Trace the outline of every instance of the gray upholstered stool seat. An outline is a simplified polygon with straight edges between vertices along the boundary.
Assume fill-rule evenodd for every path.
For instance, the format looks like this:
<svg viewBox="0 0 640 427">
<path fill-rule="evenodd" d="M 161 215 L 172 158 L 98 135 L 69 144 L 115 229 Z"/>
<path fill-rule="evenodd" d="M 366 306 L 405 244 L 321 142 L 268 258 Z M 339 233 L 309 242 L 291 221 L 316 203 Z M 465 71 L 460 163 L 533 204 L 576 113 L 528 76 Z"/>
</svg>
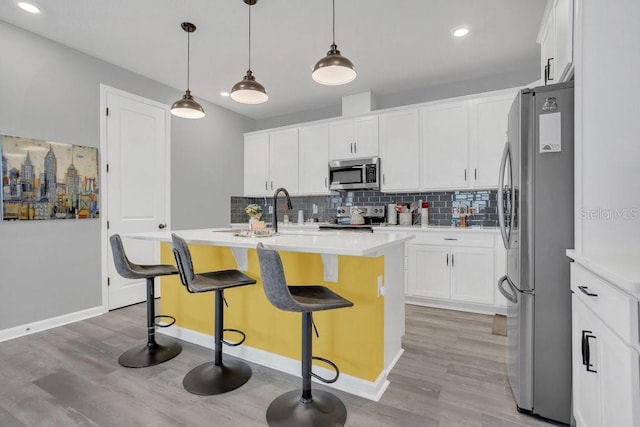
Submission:
<svg viewBox="0 0 640 427">
<path fill-rule="evenodd" d="M 179 354 L 182 349 L 181 345 L 177 342 L 168 338 L 159 340 L 155 337 L 156 318 L 169 318 L 173 321 L 166 326 L 171 326 L 176 320 L 170 316 L 155 316 L 155 309 L 154 282 L 155 277 L 178 274 L 178 270 L 173 265 L 141 265 L 131 262 L 126 255 L 121 238 L 118 234 L 113 234 L 110 239 L 114 262 L 117 271 L 122 277 L 132 279 L 146 279 L 147 298 L 146 302 L 147 310 L 147 344 L 135 347 L 122 354 L 118 360 L 121 365 L 127 367 L 145 367 L 155 365 L 171 359 Z"/>
<path fill-rule="evenodd" d="M 343 426 L 347 417 L 346 407 L 338 397 L 326 391 L 316 390 L 312 395 L 311 376 L 327 383 L 335 382 L 339 376 L 338 366 L 326 359 L 312 356 L 312 345 L 311 330 L 313 321 L 311 312 L 351 307 L 353 303 L 323 286 L 287 286 L 280 255 L 274 250 L 264 248 L 263 244 L 259 243 L 257 248 L 264 290 L 268 300 L 277 308 L 282 310 L 302 313 L 302 371 L 303 385 L 302 390 L 294 390 L 286 393 L 273 400 L 267 410 L 266 416 L 269 426 L 289 426 L 293 427 L 314 426 Z M 312 362 L 315 358 L 335 368 L 336 376 L 332 379 L 325 379 L 312 372 Z"/>
<path fill-rule="evenodd" d="M 223 323 L 224 319 L 223 314 L 224 290 L 230 288 L 255 284 L 256 280 L 237 270 L 224 270 L 195 274 L 191 254 L 185 240 L 172 233 L 173 249 L 182 283 L 190 293 L 215 292 L 215 317 L 214 322 L 215 344 L 215 360 L 195 367 L 183 378 L 183 386 L 189 392 L 200 395 L 215 395 L 224 393 L 235 389 L 246 383 L 251 378 L 251 369 L 249 365 L 241 361 L 236 360 L 222 362 L 222 344 L 234 346 L 242 344 L 246 337 L 243 332 L 235 329 L 225 329 Z M 223 334 L 227 330 L 241 335 L 242 339 L 236 343 L 229 343 L 223 340 Z"/>
</svg>

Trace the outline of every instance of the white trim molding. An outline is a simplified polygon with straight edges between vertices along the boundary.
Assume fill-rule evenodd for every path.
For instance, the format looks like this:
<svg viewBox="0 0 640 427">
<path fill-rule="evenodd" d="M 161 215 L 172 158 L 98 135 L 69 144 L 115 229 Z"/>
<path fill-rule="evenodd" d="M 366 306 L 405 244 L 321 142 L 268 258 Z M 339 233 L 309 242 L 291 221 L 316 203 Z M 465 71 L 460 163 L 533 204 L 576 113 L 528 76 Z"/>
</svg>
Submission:
<svg viewBox="0 0 640 427">
<path fill-rule="evenodd" d="M 2 330 L 0 330 L 0 342 L 2 342 L 50 329 L 101 315 L 106 312 L 102 306 L 95 307 L 63 315 L 30 323 Z"/>
</svg>

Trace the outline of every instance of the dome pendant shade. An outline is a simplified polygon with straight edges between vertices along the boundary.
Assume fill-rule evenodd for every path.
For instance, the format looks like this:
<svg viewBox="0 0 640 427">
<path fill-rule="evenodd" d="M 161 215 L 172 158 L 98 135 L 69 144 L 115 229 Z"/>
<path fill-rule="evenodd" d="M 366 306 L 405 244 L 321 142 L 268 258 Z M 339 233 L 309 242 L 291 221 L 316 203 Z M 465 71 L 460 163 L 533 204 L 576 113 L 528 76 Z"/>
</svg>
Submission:
<svg viewBox="0 0 640 427">
<path fill-rule="evenodd" d="M 247 104 L 258 104 L 266 102 L 268 100 L 268 96 L 263 85 L 256 81 L 251 70 L 248 70 L 246 74 L 242 80 L 235 84 L 231 90 L 230 95 L 231 99 L 237 102 Z"/>
<path fill-rule="evenodd" d="M 320 84 L 329 85 L 340 85 L 348 83 L 352 81 L 356 78 L 355 68 L 352 62 L 347 58 L 341 55 L 335 44 L 332 44 L 330 49 L 325 57 L 318 61 L 315 66 L 312 75 L 313 80 Z"/>
<path fill-rule="evenodd" d="M 172 114 L 178 117 L 192 119 L 198 119 L 204 117 L 205 115 L 203 107 L 195 101 L 189 90 L 187 90 L 182 99 L 179 100 L 174 103 L 171 108 L 171 114 Z"/>
<path fill-rule="evenodd" d="M 190 34 L 196 30 L 196 26 L 189 22 L 182 22 L 181 27 L 187 34 L 187 88 L 185 93 L 181 99 L 173 103 L 171 110 L 171 114 L 181 118 L 196 119 L 204 117 L 205 115 L 203 107 L 195 101 L 190 91 Z"/>
</svg>

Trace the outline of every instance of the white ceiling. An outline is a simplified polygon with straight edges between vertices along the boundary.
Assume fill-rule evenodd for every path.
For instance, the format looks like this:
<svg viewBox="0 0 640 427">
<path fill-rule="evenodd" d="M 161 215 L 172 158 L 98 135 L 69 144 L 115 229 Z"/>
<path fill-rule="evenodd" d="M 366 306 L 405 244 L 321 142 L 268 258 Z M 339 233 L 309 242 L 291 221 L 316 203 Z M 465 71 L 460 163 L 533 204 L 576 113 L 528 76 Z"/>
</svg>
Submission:
<svg viewBox="0 0 640 427">
<path fill-rule="evenodd" d="M 34 0 L 43 10 L 42 15 L 30 15 L 15 7 L 16 0 L 5 0 L 0 3 L 0 19 L 180 90 L 186 89 L 186 34 L 180 27 L 181 22 L 190 21 L 199 28 L 191 36 L 191 88 L 193 95 L 255 119 L 260 119 L 339 104 L 342 96 L 371 90 L 377 96 L 521 71 L 524 64 L 535 64 L 540 52 L 536 37 L 546 0 L 336 0 L 336 42 L 343 55 L 352 60 L 358 73 L 356 80 L 348 85 L 333 87 L 319 85 L 311 79 L 311 70 L 316 61 L 325 55 L 331 43 L 331 0 L 260 0 L 252 9 L 252 69 L 258 81 L 265 86 L 270 97 L 266 104 L 250 106 L 238 104 L 218 94 L 243 78 L 248 64 L 248 6 L 241 0 Z M 450 29 L 466 24 L 472 31 L 465 39 L 453 39 Z"/>
</svg>

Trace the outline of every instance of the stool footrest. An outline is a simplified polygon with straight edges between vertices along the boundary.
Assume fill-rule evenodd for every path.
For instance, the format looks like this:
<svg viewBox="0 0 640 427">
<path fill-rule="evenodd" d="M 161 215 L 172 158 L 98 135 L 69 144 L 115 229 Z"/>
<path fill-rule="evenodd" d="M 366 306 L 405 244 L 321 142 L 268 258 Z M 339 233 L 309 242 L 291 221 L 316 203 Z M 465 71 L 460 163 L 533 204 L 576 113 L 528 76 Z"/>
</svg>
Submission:
<svg viewBox="0 0 640 427">
<path fill-rule="evenodd" d="M 321 357 L 313 356 L 312 355 L 312 360 L 316 360 L 320 361 L 329 365 L 334 369 L 336 373 L 334 378 L 330 379 L 327 379 L 319 375 L 312 372 L 311 373 L 312 376 L 320 381 L 324 383 L 332 383 L 336 382 L 339 377 L 340 373 L 340 372 L 336 364 L 329 360 Z"/>
<path fill-rule="evenodd" d="M 173 316 L 167 315 L 156 315 L 154 318 L 155 322 L 154 323 L 156 327 L 163 328 L 169 327 L 175 324 L 176 320 L 177 319 Z M 158 322 L 163 320 L 163 319 L 167 319 L 170 321 L 167 323 L 160 323 Z"/>
<path fill-rule="evenodd" d="M 226 341 L 223 338 L 222 343 L 224 344 L 231 347 L 239 346 L 239 345 L 243 344 L 246 339 L 246 335 L 243 331 L 235 329 L 227 328 L 223 329 L 223 332 L 231 332 L 239 334 L 243 337 L 242 338 L 239 342 L 234 343 Z"/>
</svg>

